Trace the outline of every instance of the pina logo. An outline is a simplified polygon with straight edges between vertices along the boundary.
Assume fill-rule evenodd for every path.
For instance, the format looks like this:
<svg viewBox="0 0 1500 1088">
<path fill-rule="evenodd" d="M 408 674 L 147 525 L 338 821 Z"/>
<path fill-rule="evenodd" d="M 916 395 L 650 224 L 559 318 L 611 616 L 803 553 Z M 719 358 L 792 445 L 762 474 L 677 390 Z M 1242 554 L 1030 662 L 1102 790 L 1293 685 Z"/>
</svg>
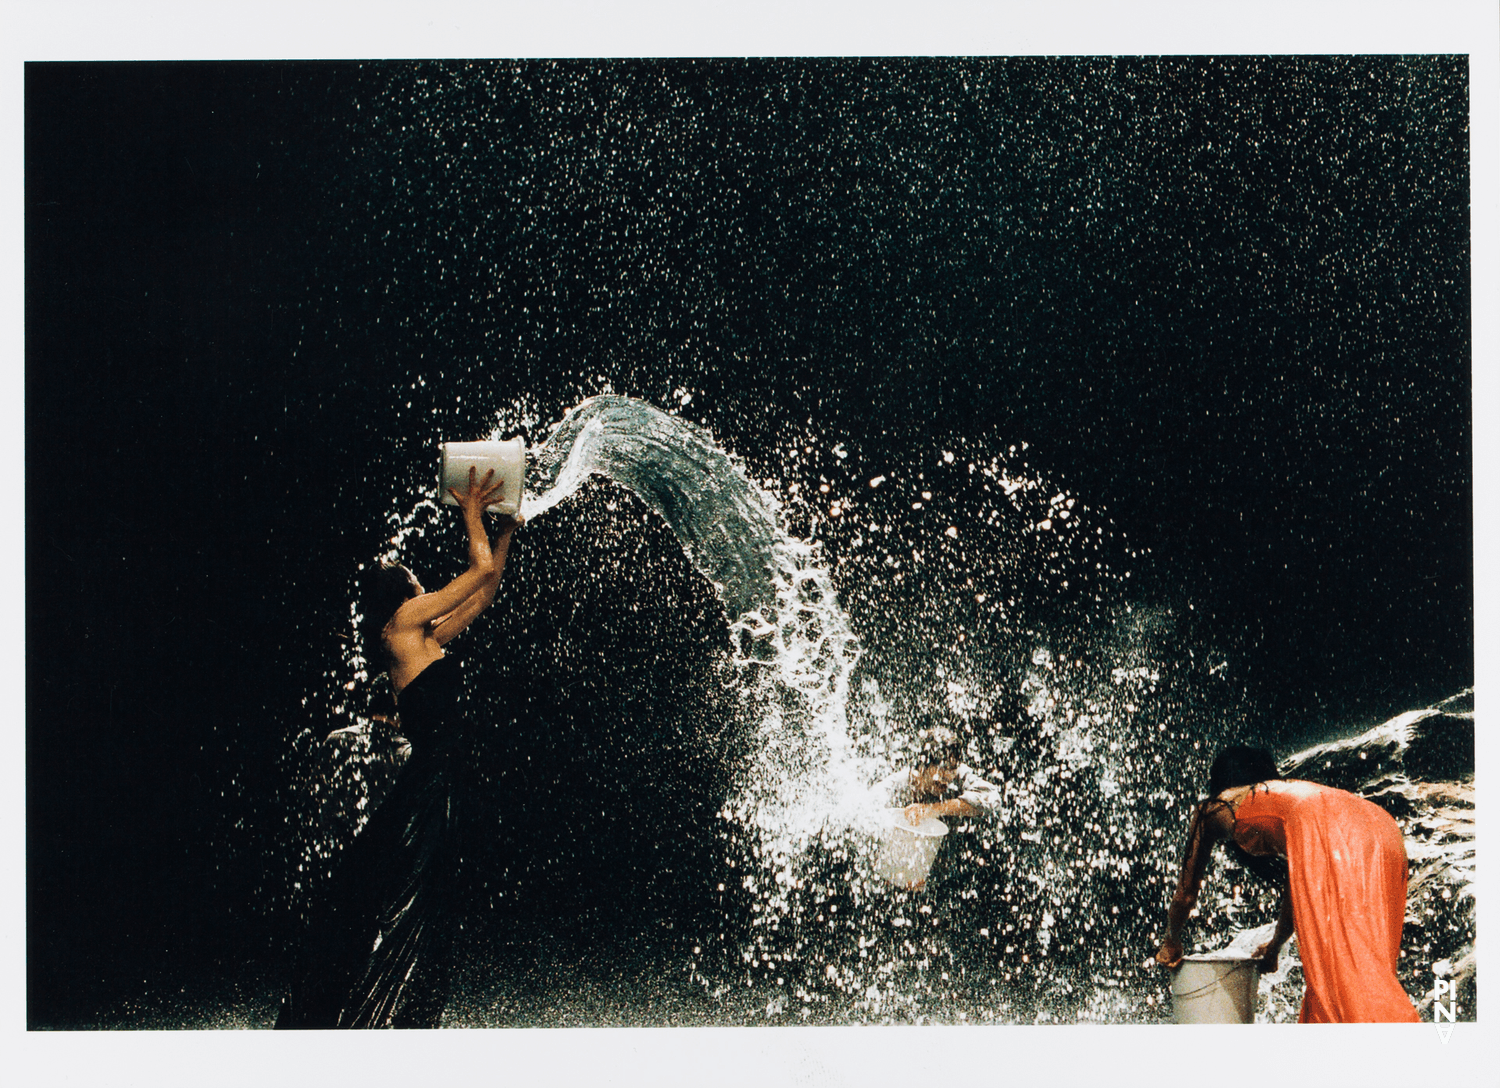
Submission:
<svg viewBox="0 0 1500 1088">
<path fill-rule="evenodd" d="M 1444 1044 L 1448 1042 L 1460 1007 L 1456 1001 L 1456 981 L 1440 977 L 1435 974 L 1432 994 L 1433 998 L 1433 1021 Z M 1443 1000 L 1445 995 L 1448 999 L 1447 1004 Z"/>
</svg>

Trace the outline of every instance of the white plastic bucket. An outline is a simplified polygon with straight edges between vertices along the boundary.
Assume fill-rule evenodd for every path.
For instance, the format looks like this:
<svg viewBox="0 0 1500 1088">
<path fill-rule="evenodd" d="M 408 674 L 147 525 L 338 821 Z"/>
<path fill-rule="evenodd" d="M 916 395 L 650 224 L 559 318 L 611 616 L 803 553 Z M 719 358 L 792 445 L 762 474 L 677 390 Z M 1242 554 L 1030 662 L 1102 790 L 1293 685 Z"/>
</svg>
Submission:
<svg viewBox="0 0 1500 1088">
<path fill-rule="evenodd" d="M 483 484 L 486 472 L 492 470 L 495 474 L 490 485 L 503 484 L 501 500 L 486 507 L 490 512 L 514 516 L 519 511 L 524 485 L 526 461 L 526 447 L 522 438 L 516 437 L 505 441 L 447 442 L 442 444 L 439 489 L 443 504 L 457 505 L 449 491 L 450 487 L 463 492 L 468 488 L 470 466 L 477 468 L 476 483 Z"/>
<path fill-rule="evenodd" d="M 876 871 L 881 878 L 898 887 L 911 888 L 926 879 L 948 828 L 942 821 L 930 816 L 914 826 L 907 822 L 903 809 L 890 809 L 881 832 Z"/>
<path fill-rule="evenodd" d="M 1187 956 L 1172 973 L 1171 988 L 1175 1023 L 1254 1023 L 1259 973 L 1255 960 L 1217 956 Z"/>
</svg>

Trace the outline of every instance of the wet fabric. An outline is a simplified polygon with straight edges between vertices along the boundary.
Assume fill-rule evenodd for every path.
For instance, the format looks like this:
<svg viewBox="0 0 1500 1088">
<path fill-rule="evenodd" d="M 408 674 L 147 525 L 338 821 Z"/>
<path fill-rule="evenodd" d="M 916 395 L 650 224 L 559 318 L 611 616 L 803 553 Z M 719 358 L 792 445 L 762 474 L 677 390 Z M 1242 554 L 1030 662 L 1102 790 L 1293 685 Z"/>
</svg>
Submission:
<svg viewBox="0 0 1500 1088">
<path fill-rule="evenodd" d="M 1001 793 L 999 787 L 983 779 L 971 768 L 960 762 L 956 768 L 954 781 L 946 788 L 944 799 L 961 799 L 982 812 L 994 812 L 1000 807 Z M 888 807 L 903 807 L 918 800 L 912 782 L 913 770 L 903 768 L 880 780 L 869 788 L 870 794 Z"/>
<path fill-rule="evenodd" d="M 1380 807 L 1353 794 L 1304 781 L 1276 781 L 1256 786 L 1237 808 L 1234 841 L 1252 852 L 1269 848 L 1287 857 L 1294 920 L 1306 986 L 1299 1022 L 1416 1022 L 1419 1015 L 1396 977 L 1401 935 L 1406 908 L 1407 868 L 1404 839 L 1394 819 Z"/>
<path fill-rule="evenodd" d="M 411 754 L 387 797 L 344 851 L 325 891 L 313 904 L 293 980 L 278 1017 L 277 1028 L 437 1027 L 446 1003 L 450 981 L 456 875 L 459 857 L 457 780 L 466 738 L 461 668 L 446 656 L 430 664 L 402 690 L 397 700 L 402 731 L 411 744 Z"/>
</svg>

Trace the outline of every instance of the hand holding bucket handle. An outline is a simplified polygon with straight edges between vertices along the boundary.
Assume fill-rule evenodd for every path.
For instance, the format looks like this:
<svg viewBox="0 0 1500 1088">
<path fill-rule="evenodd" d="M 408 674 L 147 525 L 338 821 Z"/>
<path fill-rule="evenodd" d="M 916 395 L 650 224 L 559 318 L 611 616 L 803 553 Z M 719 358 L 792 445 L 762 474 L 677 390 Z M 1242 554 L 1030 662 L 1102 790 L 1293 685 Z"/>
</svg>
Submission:
<svg viewBox="0 0 1500 1088">
<path fill-rule="evenodd" d="M 919 825 L 931 814 L 930 810 L 935 806 L 921 803 L 914 803 L 904 807 L 903 811 L 905 820 L 912 826 Z"/>
<path fill-rule="evenodd" d="M 1256 948 L 1250 957 L 1256 964 L 1261 974 L 1273 974 L 1277 969 L 1279 954 L 1279 945 L 1274 938 Z"/>
<path fill-rule="evenodd" d="M 1160 965 L 1171 969 L 1175 969 L 1180 966 L 1183 958 L 1183 949 L 1180 941 L 1169 937 L 1163 941 L 1154 958 L 1154 962 Z"/>
</svg>

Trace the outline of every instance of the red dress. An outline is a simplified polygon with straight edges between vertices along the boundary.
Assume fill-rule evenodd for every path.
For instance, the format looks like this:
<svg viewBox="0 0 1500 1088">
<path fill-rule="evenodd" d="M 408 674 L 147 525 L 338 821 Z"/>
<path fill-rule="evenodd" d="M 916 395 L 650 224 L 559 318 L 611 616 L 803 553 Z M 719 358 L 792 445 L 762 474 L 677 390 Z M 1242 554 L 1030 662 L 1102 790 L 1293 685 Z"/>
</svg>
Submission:
<svg viewBox="0 0 1500 1088">
<path fill-rule="evenodd" d="M 1396 975 L 1401 933 L 1406 908 L 1407 864 L 1403 835 L 1393 818 L 1378 806 L 1351 793 L 1304 781 L 1284 780 L 1256 785 L 1237 809 L 1234 836 L 1238 844 L 1257 853 L 1269 848 L 1287 857 L 1293 915 L 1306 984 L 1299 1022 L 1418 1022 L 1419 1016 Z"/>
</svg>

